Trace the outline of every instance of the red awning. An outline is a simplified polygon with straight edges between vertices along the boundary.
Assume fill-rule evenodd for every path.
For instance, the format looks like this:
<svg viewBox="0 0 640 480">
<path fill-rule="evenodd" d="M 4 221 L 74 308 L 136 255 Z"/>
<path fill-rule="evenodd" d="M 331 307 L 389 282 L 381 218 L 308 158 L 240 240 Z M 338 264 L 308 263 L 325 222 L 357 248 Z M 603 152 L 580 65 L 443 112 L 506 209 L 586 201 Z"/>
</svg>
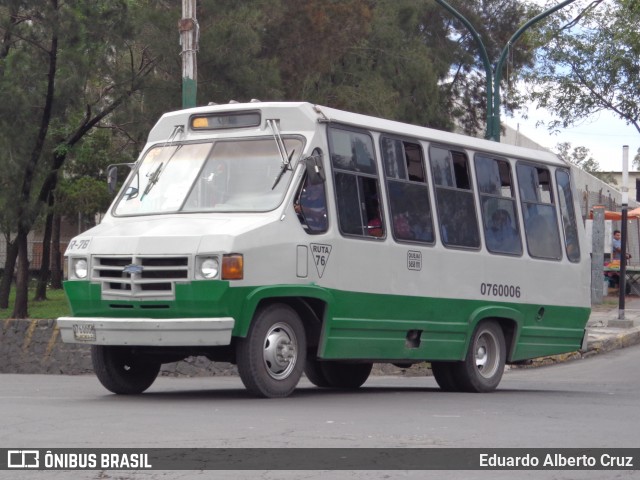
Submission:
<svg viewBox="0 0 640 480">
<path fill-rule="evenodd" d="M 620 221 L 622 218 L 622 212 L 609 211 L 605 210 L 604 215 L 605 213 L 605 220 L 615 220 Z M 628 219 L 640 219 L 640 207 L 639 207 L 632 210 L 628 210 L 627 215 Z M 593 219 L 593 210 L 590 213 L 590 218 Z"/>
</svg>

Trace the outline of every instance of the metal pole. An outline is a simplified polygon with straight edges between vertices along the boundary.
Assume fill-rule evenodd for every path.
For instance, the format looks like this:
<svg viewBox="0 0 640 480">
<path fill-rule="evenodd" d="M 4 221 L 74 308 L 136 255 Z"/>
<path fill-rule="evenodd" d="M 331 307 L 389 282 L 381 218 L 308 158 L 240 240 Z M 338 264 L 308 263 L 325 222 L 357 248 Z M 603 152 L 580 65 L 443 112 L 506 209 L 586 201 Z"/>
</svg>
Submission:
<svg viewBox="0 0 640 480">
<path fill-rule="evenodd" d="M 487 109 L 486 116 L 486 129 L 485 138 L 490 139 L 491 137 L 491 125 L 493 125 L 493 119 L 494 115 L 493 108 L 493 72 L 491 63 L 485 46 L 479 34 L 468 20 L 459 12 L 443 0 L 436 0 L 436 2 L 442 6 L 462 22 L 469 31 L 477 44 L 485 70 L 486 84 L 487 91 L 486 96 Z"/>
<path fill-rule="evenodd" d="M 593 206 L 592 234 L 592 245 L 591 268 L 591 304 L 603 304 L 604 287 L 604 258 L 605 206 Z"/>
<path fill-rule="evenodd" d="M 621 245 L 620 260 L 619 296 L 619 305 L 618 320 L 625 320 L 625 304 L 626 282 L 626 256 L 628 212 L 628 153 L 629 147 L 625 145 L 623 149 L 622 193 Z"/>
<path fill-rule="evenodd" d="M 499 142 L 501 133 L 500 130 L 500 81 L 502 74 L 503 65 L 510 48 L 524 32 L 526 30 L 535 23 L 576 0 L 566 0 L 555 6 L 543 12 L 527 22 L 521 27 L 516 32 L 509 40 L 503 50 L 494 70 L 489 59 L 486 48 L 481 39 L 478 33 L 464 16 L 452 7 L 444 0 L 436 0 L 436 2 L 442 6 L 462 22 L 472 35 L 478 46 L 480 51 L 480 55 L 484 65 L 487 85 L 487 122 L 485 138 Z"/>
<path fill-rule="evenodd" d="M 491 128 L 492 135 L 489 139 L 500 142 L 500 105 L 501 101 L 500 92 L 500 82 L 502 75 L 502 71 L 504 62 L 507 57 L 510 48 L 527 29 L 534 24 L 567 5 L 574 2 L 576 0 L 565 0 L 559 4 L 543 12 L 527 22 L 514 33 L 503 49 L 496 65 L 495 71 L 493 79 L 494 83 L 493 92 L 493 124 Z"/>
<path fill-rule="evenodd" d="M 182 104 L 183 108 L 190 108 L 196 106 L 197 89 L 197 60 L 196 55 L 198 47 L 199 27 L 196 18 L 196 0 L 182 0 L 182 18 L 179 22 L 180 41 L 182 48 Z"/>
</svg>

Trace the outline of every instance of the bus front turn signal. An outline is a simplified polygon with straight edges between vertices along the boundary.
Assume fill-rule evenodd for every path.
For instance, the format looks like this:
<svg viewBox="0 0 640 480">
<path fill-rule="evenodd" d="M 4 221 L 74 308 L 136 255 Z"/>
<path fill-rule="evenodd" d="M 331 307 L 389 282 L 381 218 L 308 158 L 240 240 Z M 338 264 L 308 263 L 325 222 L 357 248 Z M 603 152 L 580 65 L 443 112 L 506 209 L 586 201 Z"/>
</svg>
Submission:
<svg viewBox="0 0 640 480">
<path fill-rule="evenodd" d="M 222 267 L 222 280 L 239 280 L 243 279 L 243 254 L 227 254 L 223 256 Z"/>
</svg>

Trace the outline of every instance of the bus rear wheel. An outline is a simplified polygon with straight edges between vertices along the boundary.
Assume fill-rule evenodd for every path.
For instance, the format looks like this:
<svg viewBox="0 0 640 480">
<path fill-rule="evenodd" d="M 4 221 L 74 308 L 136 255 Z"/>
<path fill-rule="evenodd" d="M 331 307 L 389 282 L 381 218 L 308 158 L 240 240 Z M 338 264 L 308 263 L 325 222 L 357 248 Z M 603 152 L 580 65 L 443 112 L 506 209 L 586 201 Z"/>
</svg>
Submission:
<svg viewBox="0 0 640 480">
<path fill-rule="evenodd" d="M 459 367 L 460 362 L 449 362 L 443 361 L 441 362 L 431 362 L 431 367 L 433 375 L 438 385 L 442 391 L 449 392 L 453 392 L 460 391 L 460 385 L 457 379 L 457 370 Z"/>
<path fill-rule="evenodd" d="M 506 345 L 503 331 L 496 321 L 489 320 L 479 323 L 474 331 L 465 360 L 455 367 L 455 381 L 459 383 L 460 389 L 469 392 L 489 392 L 495 390 L 500 382 L 503 375 L 506 359 Z"/>
<path fill-rule="evenodd" d="M 304 326 L 297 313 L 290 306 L 283 304 L 272 304 L 258 311 L 246 337 L 238 341 L 237 348 L 237 365 L 242 382 L 251 393 L 257 396 L 271 398 L 286 397 L 294 390 L 299 381 L 303 371 L 306 354 L 306 338 Z"/>
<path fill-rule="evenodd" d="M 108 390 L 117 394 L 140 394 L 150 387 L 157 377 L 162 364 L 148 360 L 145 356 L 137 355 L 130 347 L 114 346 L 92 345 L 91 352 L 93 367 L 97 377 L 102 385 Z"/>
<path fill-rule="evenodd" d="M 342 389 L 357 389 L 365 383 L 371 372 L 373 363 L 351 363 L 331 361 L 319 362 L 319 368 L 324 378 L 328 384 L 328 387 Z"/>
<path fill-rule="evenodd" d="M 329 382 L 322 371 L 321 366 L 321 362 L 317 360 L 315 352 L 309 352 L 305 365 L 304 372 L 309 381 L 314 385 L 321 388 L 327 388 L 331 386 Z"/>
</svg>

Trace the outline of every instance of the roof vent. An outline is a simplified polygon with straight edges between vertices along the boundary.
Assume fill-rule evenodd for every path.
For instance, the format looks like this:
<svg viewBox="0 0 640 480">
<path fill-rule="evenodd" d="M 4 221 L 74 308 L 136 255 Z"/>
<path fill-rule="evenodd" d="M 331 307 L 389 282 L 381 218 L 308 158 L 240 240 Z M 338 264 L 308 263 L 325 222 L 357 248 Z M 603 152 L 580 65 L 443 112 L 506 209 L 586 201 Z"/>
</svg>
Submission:
<svg viewBox="0 0 640 480">
<path fill-rule="evenodd" d="M 261 101 L 261 100 L 253 98 L 253 99 L 250 100 L 250 103 L 260 103 Z"/>
</svg>

